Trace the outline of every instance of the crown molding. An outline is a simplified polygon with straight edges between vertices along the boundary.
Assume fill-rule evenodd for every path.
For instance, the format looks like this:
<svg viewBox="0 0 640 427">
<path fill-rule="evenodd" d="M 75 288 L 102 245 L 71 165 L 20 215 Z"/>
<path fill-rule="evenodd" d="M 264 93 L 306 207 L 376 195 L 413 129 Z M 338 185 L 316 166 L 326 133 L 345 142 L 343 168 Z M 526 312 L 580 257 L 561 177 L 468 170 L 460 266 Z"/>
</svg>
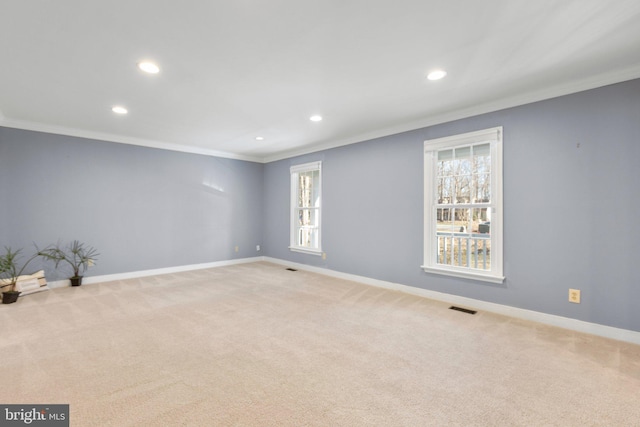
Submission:
<svg viewBox="0 0 640 427">
<path fill-rule="evenodd" d="M 554 98 L 640 78 L 640 65 L 605 73 L 583 79 L 549 87 L 541 90 L 527 92 L 498 100 L 470 107 L 446 112 L 427 117 L 423 119 L 331 141 L 323 141 L 308 147 L 279 152 L 272 155 L 258 156 L 250 156 L 208 149 L 196 146 L 143 139 L 114 134 L 96 132 L 80 129 L 7 118 L 0 110 L 0 126 L 36 131 L 139 146 L 195 154 L 261 163 L 269 163 L 388 136 L 484 114 Z"/>
<path fill-rule="evenodd" d="M 114 134 L 96 132 L 80 129 L 27 121 L 10 119 L 4 116 L 0 113 L 0 126 L 19 129 L 83 138 L 145 147 L 201 155 L 262 163 L 263 159 L 259 157 L 248 156 L 214 150 L 188 145 L 178 144 L 137 138 Z"/>
<path fill-rule="evenodd" d="M 406 123 L 347 138 L 315 144 L 311 147 L 291 150 L 264 157 L 261 161 L 268 163 L 352 144 L 366 141 L 410 131 L 471 117 L 563 96 L 640 78 L 640 66 L 634 66 L 626 69 L 605 73 L 580 80 L 553 86 L 542 90 L 532 91 L 467 108 L 455 110 L 435 115 L 416 121 Z"/>
</svg>

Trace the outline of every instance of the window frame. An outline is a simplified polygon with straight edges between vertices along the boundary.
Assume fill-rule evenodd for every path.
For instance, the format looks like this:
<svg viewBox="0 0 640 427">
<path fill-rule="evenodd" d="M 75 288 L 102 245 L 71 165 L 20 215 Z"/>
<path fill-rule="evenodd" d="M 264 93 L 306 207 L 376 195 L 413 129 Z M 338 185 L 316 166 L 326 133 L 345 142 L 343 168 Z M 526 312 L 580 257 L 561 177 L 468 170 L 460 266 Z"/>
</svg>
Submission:
<svg viewBox="0 0 640 427">
<path fill-rule="evenodd" d="M 290 194 L 290 243 L 289 248 L 291 251 L 320 256 L 322 255 L 322 162 L 317 161 L 296 165 L 290 166 L 290 179 L 291 183 Z M 299 179 L 298 178 L 300 173 L 315 171 L 317 170 L 319 175 L 318 180 L 318 205 L 312 208 L 316 210 L 317 224 L 317 236 L 318 248 L 311 248 L 297 245 L 296 226 L 296 222 L 298 217 L 296 211 L 302 207 L 298 207 L 297 199 Z"/>
<path fill-rule="evenodd" d="M 495 127 L 488 129 L 434 139 L 424 141 L 424 259 L 421 268 L 428 273 L 471 279 L 495 283 L 502 283 L 505 279 L 503 271 L 503 171 L 503 127 Z M 437 233 L 436 217 L 439 204 L 437 198 L 437 156 L 439 151 L 487 143 L 490 143 L 491 165 L 491 201 L 485 206 L 491 210 L 491 230 L 490 234 L 491 250 L 491 265 L 490 270 L 482 270 L 469 267 L 438 264 Z"/>
</svg>

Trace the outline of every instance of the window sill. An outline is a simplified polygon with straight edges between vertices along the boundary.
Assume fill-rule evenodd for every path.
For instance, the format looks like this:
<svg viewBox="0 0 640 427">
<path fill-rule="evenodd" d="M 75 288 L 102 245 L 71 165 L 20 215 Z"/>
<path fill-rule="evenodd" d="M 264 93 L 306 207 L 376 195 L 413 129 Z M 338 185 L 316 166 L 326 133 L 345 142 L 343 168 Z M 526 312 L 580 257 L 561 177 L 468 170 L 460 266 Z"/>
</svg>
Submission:
<svg viewBox="0 0 640 427">
<path fill-rule="evenodd" d="M 453 270 L 434 267 L 426 266 L 420 267 L 426 272 L 436 274 L 475 280 L 488 282 L 492 283 L 501 284 L 504 282 L 505 278 L 504 276 L 497 276 L 467 271 Z"/>
<path fill-rule="evenodd" d="M 322 251 L 318 249 L 312 249 L 297 247 L 293 247 L 291 246 L 289 247 L 290 251 L 295 252 L 303 253 L 311 255 L 320 256 L 322 255 Z"/>
</svg>

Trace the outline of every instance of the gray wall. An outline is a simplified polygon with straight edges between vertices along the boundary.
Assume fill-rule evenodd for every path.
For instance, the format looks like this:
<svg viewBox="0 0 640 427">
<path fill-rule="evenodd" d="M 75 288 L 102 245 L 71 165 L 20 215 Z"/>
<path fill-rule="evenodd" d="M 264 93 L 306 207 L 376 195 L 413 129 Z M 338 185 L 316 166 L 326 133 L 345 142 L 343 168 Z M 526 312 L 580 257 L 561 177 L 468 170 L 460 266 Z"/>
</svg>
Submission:
<svg viewBox="0 0 640 427">
<path fill-rule="evenodd" d="M 102 255 L 88 276 L 161 268 L 264 255 L 398 283 L 631 330 L 640 331 L 640 281 L 634 267 L 640 248 L 637 214 L 640 210 L 637 186 L 640 177 L 640 80 L 633 81 L 264 165 L 248 162 L 189 154 L 0 127 L 0 245 L 30 248 L 33 241 L 43 245 L 59 240 L 80 239 L 98 248 Z M 432 275 L 421 271 L 423 252 L 423 140 L 503 125 L 504 131 L 505 284 L 500 285 Z M 328 259 L 289 251 L 289 165 L 323 160 L 323 247 Z M 568 288 L 582 289 L 582 304 L 572 304 L 567 301 Z M 65 277 L 46 266 L 49 280 Z"/>
<path fill-rule="evenodd" d="M 41 246 L 56 242 L 78 239 L 96 247 L 101 254 L 96 266 L 90 269 L 85 276 L 109 274 L 220 261 L 262 255 L 254 248 L 262 242 L 262 190 L 263 164 L 198 155 L 0 127 L 0 143 L 1 215 L 0 246 L 24 247 L 26 252 L 33 250 L 33 241 Z M 67 277 L 67 272 L 55 272 L 47 264 L 47 275 L 50 280 Z"/>
<path fill-rule="evenodd" d="M 640 233 L 638 229 L 640 165 L 640 79 L 593 90 L 308 155 L 267 164 L 264 171 L 265 221 L 265 255 L 273 257 L 412 286 L 631 330 L 640 331 L 640 277 L 635 267 L 640 249 Z M 488 128 L 504 126 L 504 269 L 507 280 L 501 285 L 427 274 L 420 267 L 423 257 L 423 140 Z M 291 252 L 287 249 L 289 232 L 289 165 L 323 160 L 323 247 L 328 259 Z M 568 288 L 582 289 L 582 304 L 568 303 Z"/>
<path fill-rule="evenodd" d="M 3 161 L 2 146 L 2 129 L 0 126 L 0 250 L 4 251 L 3 242 L 8 242 L 8 206 L 9 202 L 7 198 L 7 193 L 6 189 L 8 181 L 7 169 L 3 166 L 6 161 Z"/>
</svg>

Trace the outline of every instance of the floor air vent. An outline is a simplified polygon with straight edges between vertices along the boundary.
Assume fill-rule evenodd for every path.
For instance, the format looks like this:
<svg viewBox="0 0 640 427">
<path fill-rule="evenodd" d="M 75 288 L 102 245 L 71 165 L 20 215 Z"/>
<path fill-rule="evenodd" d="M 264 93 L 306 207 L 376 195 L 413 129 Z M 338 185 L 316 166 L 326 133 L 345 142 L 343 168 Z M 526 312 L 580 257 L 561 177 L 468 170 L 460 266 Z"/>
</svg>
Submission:
<svg viewBox="0 0 640 427">
<path fill-rule="evenodd" d="M 286 270 L 291 271 L 297 271 L 297 269 L 291 268 L 286 268 Z"/>
<path fill-rule="evenodd" d="M 477 311 L 463 308 L 455 306 L 451 306 L 450 309 L 470 314 L 472 314 L 472 315 L 477 313 Z"/>
</svg>

